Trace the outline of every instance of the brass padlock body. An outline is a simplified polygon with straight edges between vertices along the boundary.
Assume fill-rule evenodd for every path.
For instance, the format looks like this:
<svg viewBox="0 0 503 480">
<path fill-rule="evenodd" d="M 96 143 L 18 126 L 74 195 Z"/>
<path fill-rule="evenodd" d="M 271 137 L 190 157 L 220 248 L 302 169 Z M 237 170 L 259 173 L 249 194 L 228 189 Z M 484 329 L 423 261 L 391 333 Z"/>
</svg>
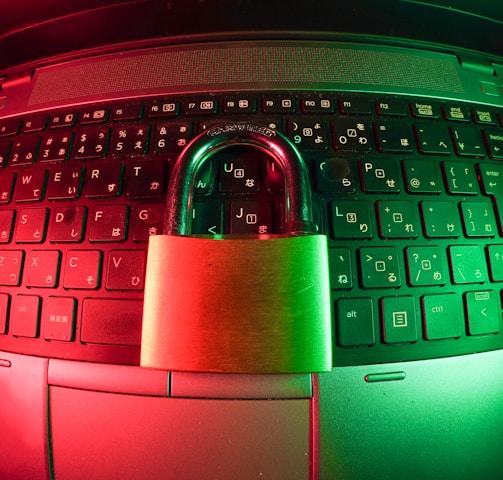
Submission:
<svg viewBox="0 0 503 480">
<path fill-rule="evenodd" d="M 235 237 L 228 241 L 212 238 L 166 235 L 151 237 L 147 265 L 141 359 L 141 366 L 171 370 L 255 373 L 327 372 L 332 366 L 331 347 L 332 339 L 327 240 L 324 235 L 280 235 Z"/>
</svg>

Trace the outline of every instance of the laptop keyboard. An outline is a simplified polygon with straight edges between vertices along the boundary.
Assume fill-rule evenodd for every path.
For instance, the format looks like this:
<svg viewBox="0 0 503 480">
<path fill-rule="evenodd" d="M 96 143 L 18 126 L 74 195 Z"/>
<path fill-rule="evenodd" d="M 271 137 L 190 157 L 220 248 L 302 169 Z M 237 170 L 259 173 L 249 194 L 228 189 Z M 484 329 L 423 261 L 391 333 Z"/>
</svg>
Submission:
<svg viewBox="0 0 503 480">
<path fill-rule="evenodd" d="M 143 289 L 149 235 L 162 233 L 165 195 L 171 167 L 178 154 L 197 133 L 216 124 L 246 120 L 281 130 L 302 153 L 311 173 L 316 222 L 320 232 L 328 236 L 333 307 L 334 365 L 354 365 L 441 357 L 503 348 L 502 317 L 503 256 L 503 110 L 480 105 L 384 95 L 378 97 L 344 92 L 250 92 L 211 94 L 205 96 L 133 99 L 49 111 L 0 120 L 0 350 L 50 357 L 139 365 Z M 283 176 L 265 154 L 245 148 L 215 154 L 196 176 L 193 232 L 201 234 L 282 232 Z"/>
</svg>

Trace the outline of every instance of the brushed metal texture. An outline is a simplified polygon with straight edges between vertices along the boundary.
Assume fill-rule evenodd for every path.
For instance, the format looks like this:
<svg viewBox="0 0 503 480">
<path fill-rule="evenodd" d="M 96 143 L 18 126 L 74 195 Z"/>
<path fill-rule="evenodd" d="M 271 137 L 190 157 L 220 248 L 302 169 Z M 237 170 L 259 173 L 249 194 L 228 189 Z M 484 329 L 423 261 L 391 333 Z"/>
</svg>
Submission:
<svg viewBox="0 0 503 480">
<path fill-rule="evenodd" d="M 331 316 L 326 237 L 321 235 L 279 236 L 261 240 L 250 237 L 226 240 L 178 236 L 153 236 L 150 240 L 146 280 L 142 337 L 141 366 L 186 371 L 260 373 L 292 373 L 329 371 L 332 365 L 331 340 Z"/>
</svg>

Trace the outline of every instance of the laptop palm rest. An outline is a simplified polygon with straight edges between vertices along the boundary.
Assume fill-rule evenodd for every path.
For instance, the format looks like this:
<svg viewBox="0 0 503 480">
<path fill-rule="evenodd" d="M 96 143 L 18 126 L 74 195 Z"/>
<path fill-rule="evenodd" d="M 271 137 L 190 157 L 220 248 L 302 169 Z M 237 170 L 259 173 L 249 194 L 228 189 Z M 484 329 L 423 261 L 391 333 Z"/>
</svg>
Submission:
<svg viewBox="0 0 503 480">
<path fill-rule="evenodd" d="M 503 350 L 475 355 L 460 356 L 441 359 L 395 364 L 337 368 L 331 375 L 319 375 L 320 414 L 320 480 L 379 478 L 385 479 L 410 478 L 446 479 L 501 478 L 501 450 L 503 446 L 503 373 Z M 367 382 L 366 375 L 376 375 L 372 379 L 384 381 Z M 405 372 L 404 380 L 386 381 L 387 378 L 401 378 Z"/>
</svg>

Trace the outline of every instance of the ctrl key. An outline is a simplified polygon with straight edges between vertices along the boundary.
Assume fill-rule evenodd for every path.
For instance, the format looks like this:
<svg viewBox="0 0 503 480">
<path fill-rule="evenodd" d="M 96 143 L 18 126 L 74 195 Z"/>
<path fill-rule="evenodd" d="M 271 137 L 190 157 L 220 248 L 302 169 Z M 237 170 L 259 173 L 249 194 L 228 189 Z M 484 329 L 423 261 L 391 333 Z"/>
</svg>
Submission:
<svg viewBox="0 0 503 480">
<path fill-rule="evenodd" d="M 443 294 L 427 295 L 422 298 L 422 306 L 426 340 L 435 340 L 457 338 L 461 336 L 463 324 L 461 318 L 461 312 L 457 296 L 452 292 L 447 294 Z"/>
<path fill-rule="evenodd" d="M 372 346 L 375 342 L 374 310 L 372 299 L 368 298 L 345 298 L 337 301 L 336 305 L 337 323 L 337 342 L 339 346 L 345 347 Z"/>
</svg>

